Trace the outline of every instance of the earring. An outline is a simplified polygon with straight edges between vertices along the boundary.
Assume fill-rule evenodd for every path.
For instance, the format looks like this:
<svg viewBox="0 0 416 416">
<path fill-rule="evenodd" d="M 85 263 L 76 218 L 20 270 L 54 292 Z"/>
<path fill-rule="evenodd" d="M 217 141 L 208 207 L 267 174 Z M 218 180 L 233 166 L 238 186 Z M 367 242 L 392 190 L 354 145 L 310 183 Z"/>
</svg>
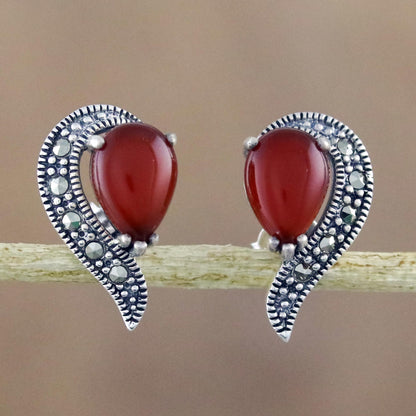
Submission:
<svg viewBox="0 0 416 416">
<path fill-rule="evenodd" d="M 244 177 L 246 194 L 253 210 L 264 230 L 252 247 L 260 248 L 265 232 L 270 236 L 269 247 L 272 251 L 280 251 L 283 262 L 273 282 L 267 298 L 267 313 L 273 328 L 284 341 L 289 341 L 297 313 L 307 295 L 325 273 L 356 238 L 368 215 L 373 195 L 373 174 L 369 156 L 363 144 L 354 132 L 338 120 L 324 114 L 305 112 L 288 115 L 267 126 L 259 137 L 249 137 L 244 144 L 246 159 Z"/>
<path fill-rule="evenodd" d="M 173 146 L 177 140 L 174 134 L 165 135 L 155 128 L 142 122 L 129 112 L 111 105 L 90 105 L 74 111 L 55 126 L 43 143 L 38 162 L 38 185 L 44 207 L 54 227 L 67 245 L 83 264 L 105 288 L 114 299 L 129 330 L 133 330 L 140 321 L 147 303 L 147 291 L 145 279 L 133 257 L 143 255 L 147 246 L 154 244 L 159 240 L 155 231 L 165 214 L 173 195 L 177 177 L 177 161 Z M 91 152 L 90 175 L 98 203 L 89 202 L 83 190 L 80 173 L 80 160 L 86 150 Z"/>
</svg>

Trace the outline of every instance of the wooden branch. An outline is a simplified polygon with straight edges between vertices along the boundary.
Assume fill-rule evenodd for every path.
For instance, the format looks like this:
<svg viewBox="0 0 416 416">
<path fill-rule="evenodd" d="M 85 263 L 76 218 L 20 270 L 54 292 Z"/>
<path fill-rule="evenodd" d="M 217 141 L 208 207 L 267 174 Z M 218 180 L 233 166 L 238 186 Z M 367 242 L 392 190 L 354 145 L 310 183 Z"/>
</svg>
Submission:
<svg viewBox="0 0 416 416">
<path fill-rule="evenodd" d="M 210 289 L 253 288 L 268 288 L 272 281 L 280 264 L 280 256 L 266 251 L 260 251 L 234 246 L 192 245 L 190 246 L 161 246 L 149 249 L 145 256 L 138 259 L 149 286 Z M 416 292 L 416 253 L 398 253 L 346 252 L 318 284 L 317 288 L 326 289 L 376 291 L 395 291 Z M 51 282 L 89 283 L 96 281 L 65 245 L 13 244 L 0 243 L 0 281 Z"/>
</svg>

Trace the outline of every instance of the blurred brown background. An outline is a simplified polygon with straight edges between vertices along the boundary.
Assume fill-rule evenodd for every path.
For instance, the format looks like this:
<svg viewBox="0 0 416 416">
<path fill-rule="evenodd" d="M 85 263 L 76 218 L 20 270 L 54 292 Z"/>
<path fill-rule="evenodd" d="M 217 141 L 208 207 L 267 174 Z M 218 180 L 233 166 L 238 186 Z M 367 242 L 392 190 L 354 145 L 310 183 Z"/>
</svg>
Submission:
<svg viewBox="0 0 416 416">
<path fill-rule="evenodd" d="M 242 141 L 246 136 L 258 134 L 269 122 L 294 111 L 325 112 L 347 123 L 363 140 L 375 165 L 375 200 L 368 222 L 352 249 L 375 251 L 415 251 L 414 145 L 416 80 L 416 6 L 414 1 L 216 1 L 88 1 L 1 1 L 0 41 L 1 47 L 1 159 L 0 242 L 61 243 L 40 204 L 35 177 L 37 156 L 43 139 L 60 119 L 82 105 L 97 103 L 117 104 L 164 131 L 177 132 L 180 176 L 170 211 L 159 229 L 162 244 L 188 244 L 199 243 L 248 245 L 260 229 L 245 199 L 242 184 Z M 126 331 L 113 301 L 99 285 L 0 284 L 0 415 L 248 415 L 416 415 L 415 295 L 408 294 L 377 294 L 315 291 L 309 296 L 299 315 L 291 341 L 287 346 L 277 338 L 267 321 L 264 304 L 266 290 L 192 291 L 150 288 L 150 302 L 142 323 L 132 334 Z"/>
</svg>

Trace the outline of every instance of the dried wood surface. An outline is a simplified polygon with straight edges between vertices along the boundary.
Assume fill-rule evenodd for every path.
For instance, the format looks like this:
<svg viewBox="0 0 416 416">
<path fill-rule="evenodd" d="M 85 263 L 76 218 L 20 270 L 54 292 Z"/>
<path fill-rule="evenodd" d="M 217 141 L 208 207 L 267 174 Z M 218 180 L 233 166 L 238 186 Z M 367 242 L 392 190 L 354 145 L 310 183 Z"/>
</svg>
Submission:
<svg viewBox="0 0 416 416">
<path fill-rule="evenodd" d="M 253 288 L 268 288 L 272 281 L 280 265 L 280 257 L 265 250 L 258 251 L 247 248 L 228 245 L 223 246 L 213 245 L 190 245 L 186 246 L 158 246 L 150 249 L 138 261 L 150 287 L 166 287 L 212 289 Z M 316 288 L 325 289 L 375 291 L 395 291 L 416 292 L 416 252 L 390 253 L 360 252 L 346 252 L 322 279 Z M 0 243 L 0 281 L 90 283 L 97 281 L 82 265 L 65 245 L 17 244 Z"/>
</svg>

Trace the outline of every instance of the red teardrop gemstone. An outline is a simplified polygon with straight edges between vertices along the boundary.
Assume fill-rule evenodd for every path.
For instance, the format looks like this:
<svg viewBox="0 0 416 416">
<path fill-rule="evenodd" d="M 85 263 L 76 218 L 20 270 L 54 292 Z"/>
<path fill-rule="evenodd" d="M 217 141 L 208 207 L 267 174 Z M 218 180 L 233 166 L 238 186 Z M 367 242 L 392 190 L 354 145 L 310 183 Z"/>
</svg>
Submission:
<svg viewBox="0 0 416 416">
<path fill-rule="evenodd" d="M 163 219 L 173 195 L 177 177 L 177 160 L 172 146 L 167 140 L 164 134 L 152 126 L 141 123 L 130 123 L 113 128 L 105 135 L 105 144 L 101 149 L 94 152 L 91 158 L 90 170 L 91 178 L 97 198 L 109 219 L 119 232 L 130 235 L 134 241 L 147 241 Z"/>
<path fill-rule="evenodd" d="M 316 143 L 315 139 L 303 131 L 287 128 L 278 128 L 267 133 L 261 137 L 258 145 L 249 152 L 246 160 L 244 177 L 247 196 L 254 212 L 259 221 L 268 234 L 279 239 L 281 244 L 290 243 L 295 243 L 298 236 L 306 232 L 316 217 L 325 198 L 329 183 L 329 168 L 327 159 Z"/>
</svg>

